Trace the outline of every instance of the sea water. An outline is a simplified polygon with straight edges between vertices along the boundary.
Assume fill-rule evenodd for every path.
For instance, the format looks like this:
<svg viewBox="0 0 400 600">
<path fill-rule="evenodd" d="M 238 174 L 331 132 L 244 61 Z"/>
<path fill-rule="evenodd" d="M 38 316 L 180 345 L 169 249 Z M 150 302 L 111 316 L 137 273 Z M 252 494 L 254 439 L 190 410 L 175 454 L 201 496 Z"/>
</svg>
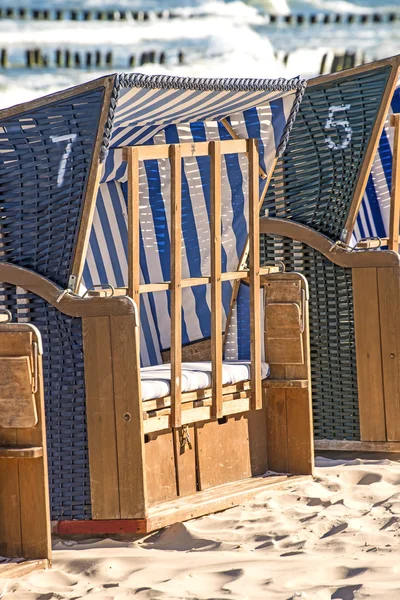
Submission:
<svg viewBox="0 0 400 600">
<path fill-rule="evenodd" d="M 165 73 L 187 76 L 225 77 L 273 77 L 318 74 L 323 54 L 346 50 L 363 52 L 367 59 L 383 58 L 400 52 L 400 22 L 298 25 L 270 24 L 268 15 L 339 13 L 355 15 L 400 12 L 400 0 L 247 0 L 118 0 L 0 0 L 0 7 L 49 8 L 110 9 L 153 10 L 170 10 L 174 12 L 174 19 L 153 19 L 143 22 L 133 21 L 26 21 L 0 20 L 0 48 L 7 48 L 11 62 L 18 59 L 29 48 L 40 48 L 53 54 L 58 49 L 85 52 L 97 49 L 113 52 L 113 67 L 101 70 L 44 68 L 28 69 L 0 69 L 0 108 L 27 100 L 95 78 L 111 71 L 133 71 L 129 67 L 129 56 L 140 57 L 143 52 L 165 53 L 165 64 L 146 64 L 133 70 L 151 74 Z"/>
</svg>

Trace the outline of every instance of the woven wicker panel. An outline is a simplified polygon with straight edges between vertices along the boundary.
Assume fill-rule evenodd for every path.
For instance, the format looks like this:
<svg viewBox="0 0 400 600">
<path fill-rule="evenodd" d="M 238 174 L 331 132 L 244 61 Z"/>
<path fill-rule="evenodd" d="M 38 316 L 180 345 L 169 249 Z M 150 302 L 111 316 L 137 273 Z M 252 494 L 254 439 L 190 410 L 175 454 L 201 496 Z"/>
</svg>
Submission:
<svg viewBox="0 0 400 600">
<path fill-rule="evenodd" d="M 287 270 L 302 272 L 308 281 L 310 292 L 310 338 L 314 425 L 315 437 L 319 439 L 343 439 L 360 440 L 355 340 L 353 304 L 352 277 L 351 269 L 337 267 L 320 253 L 303 244 L 289 239 L 276 236 L 263 236 L 268 262 L 283 261 Z"/>
<path fill-rule="evenodd" d="M 91 506 L 85 402 L 84 367 L 82 341 L 82 328 L 81 319 L 66 317 L 44 300 L 19 288 L 0 285 L 0 302 L 2 307 L 7 308 L 12 312 L 13 322 L 29 322 L 38 327 L 42 335 L 44 351 L 43 360 L 45 403 L 46 414 L 51 512 L 51 520 L 87 519 L 91 518 Z"/>
<path fill-rule="evenodd" d="M 363 160 L 391 67 L 384 67 L 350 77 L 343 75 L 343 79 L 307 88 L 284 155 L 278 161 L 263 207 L 262 214 L 267 210 L 270 217 L 290 218 L 300 223 L 306 224 L 336 240 L 341 238 Z M 335 109 L 344 106 L 349 106 L 344 111 Z"/>
<path fill-rule="evenodd" d="M 0 194 L 1 215 L 0 240 L 0 258 L 33 270 L 51 279 L 66 288 L 75 242 L 80 214 L 89 172 L 104 93 L 104 88 L 100 87 L 93 91 L 47 105 L 0 121 L 0 169 L 1 173 Z"/>
</svg>

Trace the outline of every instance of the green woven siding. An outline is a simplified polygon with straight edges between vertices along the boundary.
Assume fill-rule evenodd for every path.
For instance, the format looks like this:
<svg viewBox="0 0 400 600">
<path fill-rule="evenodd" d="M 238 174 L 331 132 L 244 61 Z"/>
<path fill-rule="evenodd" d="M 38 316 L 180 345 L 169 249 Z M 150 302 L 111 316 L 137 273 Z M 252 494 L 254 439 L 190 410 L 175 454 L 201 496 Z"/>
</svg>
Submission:
<svg viewBox="0 0 400 600">
<path fill-rule="evenodd" d="M 301 243 L 277 236 L 263 236 L 268 263 L 283 262 L 287 270 L 303 273 L 308 280 L 310 292 L 310 335 L 314 425 L 315 437 L 319 439 L 343 439 L 360 440 L 354 321 L 353 307 L 352 276 L 351 270 L 336 266 L 320 253 Z"/>
<path fill-rule="evenodd" d="M 308 88 L 305 94 L 284 155 L 279 160 L 264 203 L 262 214 L 268 209 L 269 216 L 285 217 L 310 226 L 334 239 L 341 237 L 353 196 L 358 177 L 388 77 L 390 68 L 385 67 L 366 72 L 350 79 L 343 74 L 343 79 L 331 83 Z M 330 108 L 350 104 L 350 109 L 333 112 L 336 121 L 347 119 L 351 130 L 351 140 L 345 149 L 335 149 L 328 147 L 327 136 L 337 146 L 346 145 L 347 133 L 343 126 L 333 126 L 327 129 Z"/>
</svg>

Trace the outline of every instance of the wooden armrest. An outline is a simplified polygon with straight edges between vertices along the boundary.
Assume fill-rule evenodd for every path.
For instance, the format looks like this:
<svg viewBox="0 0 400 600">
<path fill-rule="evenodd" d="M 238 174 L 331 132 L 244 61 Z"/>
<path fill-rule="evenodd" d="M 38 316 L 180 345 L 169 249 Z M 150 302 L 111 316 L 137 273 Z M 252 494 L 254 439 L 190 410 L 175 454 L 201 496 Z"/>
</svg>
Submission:
<svg viewBox="0 0 400 600">
<path fill-rule="evenodd" d="M 383 251 L 375 252 L 366 250 L 353 252 L 342 247 L 326 236 L 305 225 L 297 223 L 288 219 L 283 219 L 267 217 L 260 217 L 260 233 L 282 236 L 305 244 L 315 249 L 325 256 L 333 263 L 339 266 L 348 268 L 377 267 L 396 267 L 400 266 L 400 257 L 398 253 L 393 251 Z"/>
</svg>

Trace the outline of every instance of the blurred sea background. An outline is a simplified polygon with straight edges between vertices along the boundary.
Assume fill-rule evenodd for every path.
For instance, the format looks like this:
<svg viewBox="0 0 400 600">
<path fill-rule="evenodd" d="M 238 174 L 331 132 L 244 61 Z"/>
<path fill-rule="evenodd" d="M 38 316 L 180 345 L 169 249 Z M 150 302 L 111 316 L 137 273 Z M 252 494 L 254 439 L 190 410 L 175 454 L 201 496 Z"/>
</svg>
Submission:
<svg viewBox="0 0 400 600">
<path fill-rule="evenodd" d="M 335 52 L 347 51 L 363 55 L 364 62 L 400 53 L 400 0 L 100 0 L 0 0 L 0 107 L 6 107 L 89 80 L 111 72 L 135 72 L 211 77 L 271 77 L 319 74 L 324 56 L 330 62 Z M 29 18 L 7 18 L 11 7 L 13 11 L 51 10 L 51 20 L 33 20 Z M 78 10 L 76 17 L 56 20 L 56 10 Z M 103 20 L 93 16 L 96 10 L 107 11 L 113 20 Z M 304 22 L 297 23 L 298 15 L 304 15 Z M 137 11 L 140 19 L 132 18 L 132 11 Z M 287 23 L 288 15 L 293 15 L 294 23 Z M 87 11 L 88 20 L 84 20 L 83 11 Z M 270 15 L 278 16 L 272 23 Z"/>
</svg>

